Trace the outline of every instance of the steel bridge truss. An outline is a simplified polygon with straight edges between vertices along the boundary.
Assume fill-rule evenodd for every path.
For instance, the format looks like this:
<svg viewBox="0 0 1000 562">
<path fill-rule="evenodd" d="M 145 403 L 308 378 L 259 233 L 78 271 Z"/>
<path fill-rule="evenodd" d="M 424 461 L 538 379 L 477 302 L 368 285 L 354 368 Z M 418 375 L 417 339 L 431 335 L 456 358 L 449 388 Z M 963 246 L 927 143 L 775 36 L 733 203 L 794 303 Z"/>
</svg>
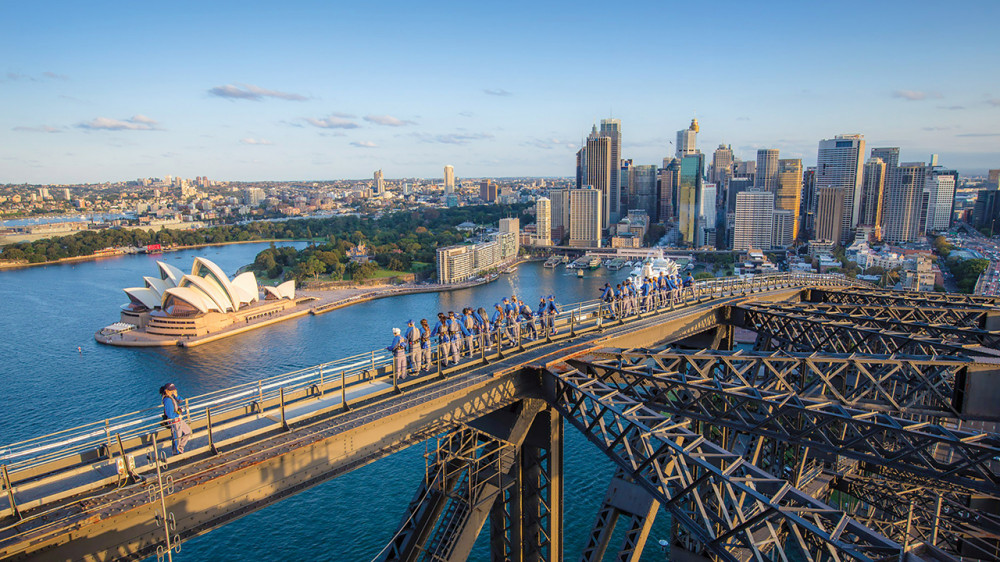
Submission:
<svg viewBox="0 0 1000 562">
<path fill-rule="evenodd" d="M 897 306 L 910 307 L 943 307 L 977 308 L 991 310 L 1000 310 L 1000 297 L 946 293 L 891 291 L 853 287 L 849 290 L 818 288 L 813 288 L 806 291 L 806 300 L 810 302 L 853 305 Z"/>
<path fill-rule="evenodd" d="M 858 523 L 845 513 L 826 504 L 720 446 L 689 428 L 691 421 L 671 419 L 615 385 L 564 363 L 545 370 L 549 396 L 556 409 L 613 460 L 623 474 L 643 488 L 671 514 L 676 524 L 707 553 L 722 560 L 788 560 L 787 552 L 791 545 L 811 555 L 831 560 L 894 560 L 901 554 L 901 545 Z"/>
</svg>

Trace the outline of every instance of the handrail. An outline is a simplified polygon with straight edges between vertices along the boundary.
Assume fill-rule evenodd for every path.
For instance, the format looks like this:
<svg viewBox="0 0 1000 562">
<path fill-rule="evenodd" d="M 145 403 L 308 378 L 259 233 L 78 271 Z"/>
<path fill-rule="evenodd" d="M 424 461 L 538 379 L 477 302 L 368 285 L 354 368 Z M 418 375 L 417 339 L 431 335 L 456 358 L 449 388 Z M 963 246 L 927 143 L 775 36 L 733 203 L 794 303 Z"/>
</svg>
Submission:
<svg viewBox="0 0 1000 562">
<path fill-rule="evenodd" d="M 279 395 L 310 388 L 319 382 L 333 380 L 336 372 L 359 381 L 387 377 L 392 381 L 391 375 L 376 376 L 380 369 L 392 365 L 392 356 L 383 350 L 373 350 L 267 378 L 205 393 L 186 400 L 188 421 L 199 421 L 207 417 L 209 407 L 215 416 L 277 399 Z M 163 428 L 160 405 L 28 439 L 0 447 L 0 464 L 5 464 L 12 473 L 111 445 L 112 436 L 118 435 L 123 439 L 140 437 Z M 871 287 L 871 284 L 836 275 L 795 273 L 773 273 L 742 277 L 733 276 L 696 281 L 693 292 L 683 289 L 683 293 L 700 302 L 699 295 L 711 297 L 795 286 L 820 285 L 846 285 Z M 562 306 L 555 319 L 556 326 L 581 329 L 584 322 L 600 324 L 603 303 L 598 298 Z M 430 342 L 433 351 L 437 351 L 437 342 Z M 685 296 L 681 305 L 689 303 Z"/>
</svg>

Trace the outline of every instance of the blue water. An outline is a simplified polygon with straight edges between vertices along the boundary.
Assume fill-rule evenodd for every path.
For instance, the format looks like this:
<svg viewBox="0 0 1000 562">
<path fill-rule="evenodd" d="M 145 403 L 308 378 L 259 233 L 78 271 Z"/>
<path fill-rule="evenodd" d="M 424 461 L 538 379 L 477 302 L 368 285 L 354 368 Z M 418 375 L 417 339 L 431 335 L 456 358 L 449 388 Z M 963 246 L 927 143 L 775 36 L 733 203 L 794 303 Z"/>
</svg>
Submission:
<svg viewBox="0 0 1000 562">
<path fill-rule="evenodd" d="M 182 251 L 158 256 L 135 255 L 73 264 L 0 272 L 0 333 L 4 334 L 3 359 L 0 368 L 3 401 L 0 410 L 0 445 L 155 405 L 160 384 L 175 382 L 186 397 L 262 378 L 388 345 L 392 327 L 404 327 L 407 319 L 432 318 L 438 312 L 472 306 L 490 308 L 494 302 L 515 293 L 533 306 L 541 295 L 555 294 L 557 302 L 569 303 L 596 298 L 604 282 L 626 276 L 626 272 L 589 271 L 582 280 L 566 269 L 548 270 L 539 263 L 526 264 L 488 285 L 459 291 L 402 296 L 368 302 L 318 316 L 309 316 L 194 348 L 127 349 L 100 345 L 93 340 L 94 331 L 118 320 L 118 309 L 127 300 L 121 288 L 143 285 L 142 275 L 157 276 L 156 260 L 163 259 L 186 271 L 195 256 L 206 256 L 232 275 L 268 244 L 245 244 Z M 424 471 L 423 443 L 301 493 L 188 542 L 175 560 L 371 560 L 392 537 Z M 613 470 L 612 463 L 568 423 L 565 434 L 565 558 L 579 556 Z M 488 560 L 488 530 L 484 528 L 471 560 Z M 660 516 L 650 539 L 667 538 L 666 517 Z M 663 560 L 654 545 L 645 551 L 643 560 Z"/>
</svg>

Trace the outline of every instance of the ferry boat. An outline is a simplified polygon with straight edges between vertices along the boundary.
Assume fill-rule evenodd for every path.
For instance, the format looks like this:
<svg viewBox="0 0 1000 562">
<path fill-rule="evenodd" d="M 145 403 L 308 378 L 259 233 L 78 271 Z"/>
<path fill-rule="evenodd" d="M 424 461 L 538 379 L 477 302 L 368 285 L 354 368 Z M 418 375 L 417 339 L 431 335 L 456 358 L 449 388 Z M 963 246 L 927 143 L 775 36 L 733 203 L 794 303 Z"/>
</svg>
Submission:
<svg viewBox="0 0 1000 562">
<path fill-rule="evenodd" d="M 508 268 L 507 268 L 502 271 L 503 274 L 510 274 L 514 273 L 517 269 L 517 265 L 514 265 Z"/>
<path fill-rule="evenodd" d="M 587 265 L 590 270 L 595 270 L 599 268 L 601 264 L 601 259 L 597 257 L 594 257 L 589 260 Z"/>
<path fill-rule="evenodd" d="M 556 268 L 562 261 L 562 257 L 557 256 L 550 257 L 544 262 L 543 267 L 548 268 Z"/>
<path fill-rule="evenodd" d="M 584 273 L 583 269 L 577 269 L 577 276 L 578 278 L 582 278 L 584 277 Z"/>
</svg>

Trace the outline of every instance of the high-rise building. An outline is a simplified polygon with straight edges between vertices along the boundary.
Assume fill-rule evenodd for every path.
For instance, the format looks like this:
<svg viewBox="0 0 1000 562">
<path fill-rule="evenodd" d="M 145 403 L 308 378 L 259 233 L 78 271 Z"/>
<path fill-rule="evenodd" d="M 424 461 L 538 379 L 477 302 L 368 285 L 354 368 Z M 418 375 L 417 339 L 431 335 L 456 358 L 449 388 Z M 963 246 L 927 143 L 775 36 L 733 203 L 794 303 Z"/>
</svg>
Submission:
<svg viewBox="0 0 1000 562">
<path fill-rule="evenodd" d="M 502 251 L 504 258 L 517 256 L 519 252 L 520 232 L 518 218 L 501 218 L 499 221 L 499 228 L 500 238 L 502 242 Z M 512 243 L 514 248 L 505 247 Z"/>
<path fill-rule="evenodd" d="M 601 218 L 604 214 L 601 207 L 605 196 L 599 190 L 592 188 L 567 190 L 569 203 L 569 246 L 600 247 L 602 229 Z"/>
<path fill-rule="evenodd" d="M 454 192 L 455 182 L 454 171 L 454 167 L 450 165 L 444 166 L 444 174 L 443 172 L 444 179 L 444 192 L 446 196 L 451 194 Z"/>
<path fill-rule="evenodd" d="M 729 179 L 726 189 L 726 211 L 730 213 L 735 212 L 736 204 L 736 198 L 739 193 L 753 189 L 752 178 L 734 177 Z"/>
<path fill-rule="evenodd" d="M 839 187 L 818 187 L 816 191 L 817 207 L 815 218 L 815 234 L 813 238 L 817 240 L 826 240 L 837 244 L 841 243 L 842 238 L 844 203 L 844 190 Z"/>
<path fill-rule="evenodd" d="M 817 205 L 817 198 L 815 181 L 816 171 L 816 167 L 810 166 L 805 169 L 803 176 L 803 182 L 802 199 L 800 207 L 800 227 L 801 231 L 800 235 L 803 240 L 808 240 L 813 238 L 815 222 L 815 217 Z"/>
<path fill-rule="evenodd" d="M 886 180 L 886 164 L 881 158 L 871 157 L 864 166 L 858 226 L 871 227 L 875 229 L 875 238 L 881 239 L 881 229 Z"/>
<path fill-rule="evenodd" d="M 988 172 L 988 185 L 995 189 L 1000 188 L 1000 169 L 990 169 Z"/>
<path fill-rule="evenodd" d="M 599 135 L 610 139 L 609 154 L 612 167 L 608 187 L 608 195 L 604 201 L 608 205 L 606 213 L 609 223 L 604 225 L 605 229 L 610 223 L 617 223 L 624 216 L 621 205 L 622 193 L 620 179 L 621 146 L 622 142 L 621 123 L 617 118 L 601 119 Z"/>
<path fill-rule="evenodd" d="M 915 240 L 919 235 L 920 229 L 921 209 L 923 202 L 923 195 L 926 176 L 926 170 L 923 162 L 902 163 L 896 168 L 885 191 L 883 210 L 882 234 L 885 241 L 892 243 L 901 243 Z"/>
<path fill-rule="evenodd" d="M 733 175 L 734 155 L 731 146 L 720 144 L 713 154 L 710 177 L 711 182 L 724 187 L 729 177 Z"/>
<path fill-rule="evenodd" d="M 496 202 L 497 198 L 497 185 L 490 179 L 485 179 L 480 182 L 480 199 L 485 202 Z"/>
<path fill-rule="evenodd" d="M 677 215 L 677 198 L 680 175 L 680 160 L 674 159 L 665 159 L 665 165 L 658 171 L 657 182 L 657 198 L 658 202 L 656 215 L 651 216 L 658 222 L 665 222 L 676 219 Z"/>
<path fill-rule="evenodd" d="M 817 162 L 816 185 L 818 189 L 834 187 L 843 190 L 842 225 L 840 231 L 840 239 L 834 241 L 845 245 L 853 239 L 853 230 L 858 224 L 861 196 L 862 170 L 864 162 L 865 141 L 863 135 L 855 134 L 853 135 L 837 135 L 832 139 L 824 139 L 819 142 Z"/>
<path fill-rule="evenodd" d="M 549 191 L 548 195 L 551 202 L 551 229 L 553 241 L 555 245 L 561 244 L 564 238 L 569 231 L 569 213 L 570 209 L 569 204 L 569 189 L 555 189 Z"/>
<path fill-rule="evenodd" d="M 786 248 L 792 245 L 795 238 L 793 233 L 796 222 L 794 213 L 789 210 L 775 209 L 773 214 L 772 243 L 772 247 L 781 248 Z"/>
<path fill-rule="evenodd" d="M 746 251 L 752 248 L 768 250 L 772 247 L 774 200 L 774 194 L 767 191 L 752 190 L 740 192 L 736 196 L 736 208 L 734 216 L 733 239 L 733 251 Z"/>
<path fill-rule="evenodd" d="M 677 202 L 680 232 L 683 243 L 696 246 L 701 246 L 699 216 L 703 194 L 702 178 L 704 165 L 704 158 L 702 154 L 695 152 L 681 158 Z"/>
<path fill-rule="evenodd" d="M 621 194 L 620 209 L 627 209 L 634 203 L 635 199 L 634 185 L 631 182 L 631 170 L 633 163 L 631 159 L 621 159 L 619 170 L 619 187 Z"/>
<path fill-rule="evenodd" d="M 551 202 L 549 198 L 541 197 L 536 200 L 535 208 L 536 210 L 536 245 L 543 246 L 548 246 L 552 244 L 551 235 Z"/>
<path fill-rule="evenodd" d="M 385 190 L 385 186 L 383 173 L 381 169 L 374 171 L 373 178 L 372 195 L 378 195 L 382 194 Z"/>
<path fill-rule="evenodd" d="M 679 159 L 683 157 L 697 152 L 696 143 L 696 137 L 699 130 L 699 126 L 696 119 L 692 119 L 690 126 L 686 129 L 677 132 L 676 155 Z"/>
<path fill-rule="evenodd" d="M 776 149 L 761 149 L 757 150 L 756 168 L 754 187 L 757 190 L 765 190 L 777 194 L 778 187 L 779 161 L 779 151 Z"/>
<path fill-rule="evenodd" d="M 700 237 L 698 240 L 698 246 L 714 246 L 716 242 L 717 226 L 717 220 L 718 216 L 716 203 L 717 193 L 717 184 L 711 183 L 703 184 L 701 203 L 698 220 L 700 231 Z"/>
<path fill-rule="evenodd" d="M 657 209 L 657 167 L 653 165 L 630 166 L 628 184 L 632 193 L 629 198 L 630 209 L 643 209 L 649 217 L 655 217 Z"/>
<path fill-rule="evenodd" d="M 613 176 L 618 177 L 618 162 L 613 162 L 611 157 L 612 141 L 610 137 L 602 136 L 598 133 L 595 126 L 585 144 L 585 176 L 584 185 L 588 185 L 599 191 L 602 197 L 601 207 L 602 215 L 600 219 L 601 229 L 607 229 L 610 223 L 609 207 L 611 196 L 611 180 Z"/>
<path fill-rule="evenodd" d="M 948 229 L 951 224 L 952 210 L 956 185 L 956 177 L 950 173 L 944 173 L 936 167 L 930 167 L 926 180 L 925 189 L 928 193 L 927 215 L 925 228 L 927 233 L 943 231 Z"/>
<path fill-rule="evenodd" d="M 889 181 L 889 171 L 898 167 L 900 147 L 878 147 L 871 149 L 871 158 L 877 158 L 883 161 L 886 167 L 886 181 Z"/>
<path fill-rule="evenodd" d="M 791 235 L 793 240 L 799 237 L 799 223 L 802 188 L 802 164 L 801 159 L 779 159 L 775 195 L 775 209 L 789 211 L 791 215 Z M 787 246 L 791 243 L 779 244 L 775 241 L 775 245 Z"/>
</svg>

